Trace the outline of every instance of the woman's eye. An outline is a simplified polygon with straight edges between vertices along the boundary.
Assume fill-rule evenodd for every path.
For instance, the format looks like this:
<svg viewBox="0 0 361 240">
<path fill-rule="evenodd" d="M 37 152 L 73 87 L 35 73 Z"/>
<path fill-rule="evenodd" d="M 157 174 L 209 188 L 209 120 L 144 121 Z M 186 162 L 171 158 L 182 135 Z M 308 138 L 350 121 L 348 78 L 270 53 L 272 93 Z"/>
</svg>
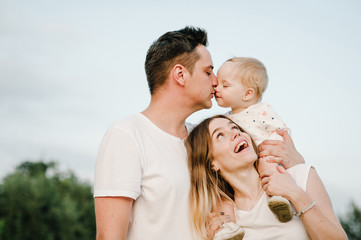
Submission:
<svg viewBox="0 0 361 240">
<path fill-rule="evenodd" d="M 241 130 L 237 127 L 239 126 L 233 126 L 232 129 L 237 130 Z"/>
<path fill-rule="evenodd" d="M 217 137 L 215 138 L 220 139 L 223 137 L 223 133 L 221 133 L 217 134 Z"/>
</svg>

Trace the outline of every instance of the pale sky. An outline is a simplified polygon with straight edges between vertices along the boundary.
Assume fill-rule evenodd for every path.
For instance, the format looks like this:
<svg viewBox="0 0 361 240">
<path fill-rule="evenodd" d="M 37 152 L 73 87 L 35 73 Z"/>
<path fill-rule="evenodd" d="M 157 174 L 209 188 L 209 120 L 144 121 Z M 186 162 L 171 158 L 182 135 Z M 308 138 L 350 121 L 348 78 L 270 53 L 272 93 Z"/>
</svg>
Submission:
<svg viewBox="0 0 361 240">
<path fill-rule="evenodd" d="M 270 81 L 263 100 L 271 104 L 291 130 L 296 147 L 310 165 L 315 166 L 327 189 L 337 213 L 344 212 L 351 198 L 361 207 L 361 158 L 358 152 L 361 112 L 361 76 L 361 2 L 357 0 L 335 1 L 221 1 L 179 1 L 175 3 L 168 1 L 52 1 L 0 0 L 0 179 L 12 171 L 16 165 L 25 160 L 57 160 L 62 169 L 71 169 L 82 179 L 92 182 L 97 151 L 104 133 L 112 123 L 132 113 L 144 110 L 148 105 L 150 98 L 144 71 L 144 63 L 146 52 L 152 42 L 165 32 L 182 28 L 188 25 L 202 27 L 208 31 L 209 45 L 216 71 L 225 60 L 234 56 L 256 57 L 266 65 Z M 200 111 L 188 119 L 192 124 L 216 113 L 224 113 L 229 110 L 217 107 L 215 101 L 212 109 Z"/>
</svg>

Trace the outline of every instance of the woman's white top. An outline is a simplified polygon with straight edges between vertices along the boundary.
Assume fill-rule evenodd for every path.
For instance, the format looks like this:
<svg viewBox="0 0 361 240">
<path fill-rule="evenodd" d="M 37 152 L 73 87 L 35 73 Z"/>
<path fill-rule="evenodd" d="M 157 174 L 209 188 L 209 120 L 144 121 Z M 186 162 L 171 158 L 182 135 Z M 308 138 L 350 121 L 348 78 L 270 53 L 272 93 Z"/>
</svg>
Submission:
<svg viewBox="0 0 361 240">
<path fill-rule="evenodd" d="M 245 229 L 245 235 L 243 240 L 255 239 L 260 240 L 267 240 L 265 239 L 274 240 L 278 239 L 289 240 L 289 239 L 296 240 L 303 240 L 310 239 L 306 230 L 300 218 L 295 216 L 289 222 L 283 223 L 279 222 L 269 208 L 267 200 L 267 195 L 264 193 L 252 210 L 246 211 L 235 209 L 236 223 Z M 296 182 L 296 184 L 306 191 L 307 182 L 310 169 L 310 166 L 303 164 L 299 164 L 287 170 Z"/>
</svg>

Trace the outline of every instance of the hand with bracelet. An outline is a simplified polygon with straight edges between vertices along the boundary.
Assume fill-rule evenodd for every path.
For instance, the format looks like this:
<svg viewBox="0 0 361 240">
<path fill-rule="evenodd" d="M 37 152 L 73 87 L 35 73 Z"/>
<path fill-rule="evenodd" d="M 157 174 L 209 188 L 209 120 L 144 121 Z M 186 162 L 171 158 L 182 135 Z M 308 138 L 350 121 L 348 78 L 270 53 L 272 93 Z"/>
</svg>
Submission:
<svg viewBox="0 0 361 240">
<path fill-rule="evenodd" d="M 270 175 L 264 174 L 260 176 L 262 180 L 262 186 L 267 195 L 279 195 L 288 199 L 294 207 L 296 211 L 295 216 L 300 218 L 304 225 L 311 239 L 348 239 L 338 220 L 333 211 L 331 201 L 325 188 L 315 169 L 311 167 L 308 177 L 306 191 L 305 191 L 298 186 L 290 175 L 286 171 L 283 167 L 278 166 L 279 173 L 276 172 Z"/>
</svg>

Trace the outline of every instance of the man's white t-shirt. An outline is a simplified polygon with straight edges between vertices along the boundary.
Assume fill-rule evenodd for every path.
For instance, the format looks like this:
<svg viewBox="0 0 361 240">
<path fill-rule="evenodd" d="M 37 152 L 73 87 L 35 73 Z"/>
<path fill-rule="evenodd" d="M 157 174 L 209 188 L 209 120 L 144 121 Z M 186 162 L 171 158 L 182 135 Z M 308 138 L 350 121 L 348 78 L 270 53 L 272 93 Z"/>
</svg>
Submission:
<svg viewBox="0 0 361 240">
<path fill-rule="evenodd" d="M 141 113 L 137 113 L 117 122 L 110 127 L 104 137 L 97 156 L 94 187 L 94 197 L 119 196 L 129 197 L 135 200 L 133 205 L 127 239 L 131 240 L 158 239 L 189 240 L 191 236 L 188 213 L 188 202 L 190 186 L 190 178 L 188 169 L 186 149 L 182 140 L 163 131 Z"/>
</svg>

